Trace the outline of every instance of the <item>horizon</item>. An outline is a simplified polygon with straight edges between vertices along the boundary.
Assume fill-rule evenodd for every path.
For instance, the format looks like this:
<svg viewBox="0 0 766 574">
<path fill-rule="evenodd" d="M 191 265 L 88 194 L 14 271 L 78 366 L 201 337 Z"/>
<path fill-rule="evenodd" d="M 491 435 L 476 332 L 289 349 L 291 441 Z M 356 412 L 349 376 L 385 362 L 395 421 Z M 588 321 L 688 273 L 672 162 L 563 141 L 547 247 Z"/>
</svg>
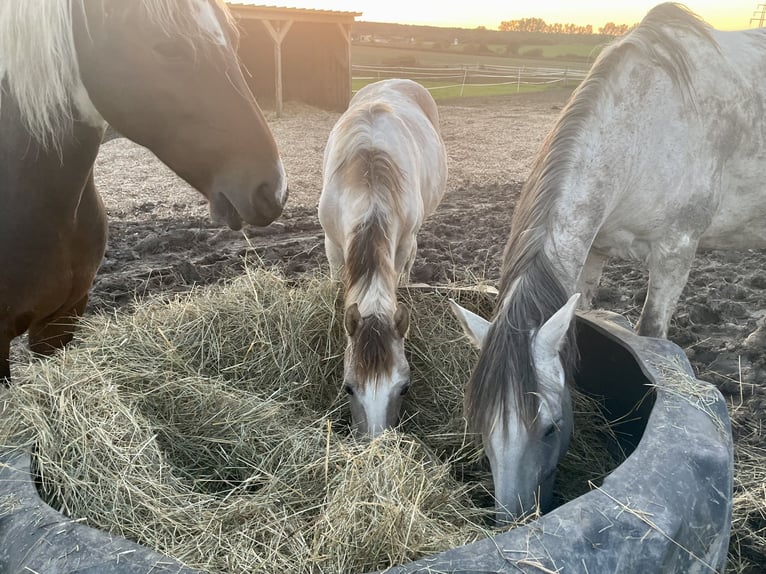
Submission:
<svg viewBox="0 0 766 574">
<path fill-rule="evenodd" d="M 234 0 L 233 3 L 256 4 L 287 7 L 361 12 L 360 21 L 466 28 L 472 29 L 481 26 L 496 31 L 502 21 L 526 18 L 541 18 L 547 23 L 571 23 L 579 25 L 591 24 L 595 31 L 608 22 L 631 25 L 639 22 L 651 8 L 660 3 L 655 0 L 636 0 L 618 5 L 612 0 L 584 0 L 576 4 L 568 0 L 540 0 L 510 4 L 497 0 L 474 0 L 466 5 L 438 2 L 431 0 L 418 2 L 395 0 L 384 2 L 369 0 L 286 0 L 282 2 L 266 2 L 254 0 Z M 749 22 L 760 3 L 743 0 L 733 0 L 725 5 L 719 0 L 695 0 L 684 4 L 714 27 L 723 30 L 732 30 L 754 28 Z"/>
</svg>

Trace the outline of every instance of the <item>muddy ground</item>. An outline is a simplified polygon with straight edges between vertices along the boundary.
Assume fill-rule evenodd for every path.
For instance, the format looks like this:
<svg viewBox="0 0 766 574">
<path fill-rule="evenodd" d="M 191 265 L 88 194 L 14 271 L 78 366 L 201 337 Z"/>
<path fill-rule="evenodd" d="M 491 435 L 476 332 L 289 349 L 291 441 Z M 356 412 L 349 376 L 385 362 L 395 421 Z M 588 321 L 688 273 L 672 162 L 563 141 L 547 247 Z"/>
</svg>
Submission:
<svg viewBox="0 0 766 574">
<path fill-rule="evenodd" d="M 321 186 L 321 154 L 328 134 L 338 114 L 292 104 L 281 118 L 268 116 L 284 158 L 292 193 L 284 215 L 269 227 L 233 231 L 211 224 L 204 199 L 172 174 L 147 151 L 122 138 L 103 144 L 95 173 L 110 216 L 110 236 L 107 253 L 92 292 L 91 310 L 118 307 L 145 295 L 188 290 L 192 285 L 214 283 L 239 273 L 245 263 L 280 266 L 287 274 L 308 272 L 326 265 L 316 207 Z M 469 272 L 494 281 L 498 276 L 499 262 L 514 204 L 535 152 L 566 100 L 566 91 L 487 99 L 465 99 L 440 106 L 443 135 L 449 152 L 450 172 L 448 191 L 440 207 L 421 229 L 413 281 L 440 283 Z M 726 395 L 753 401 L 752 415 L 761 421 L 766 415 L 766 347 L 758 341 L 744 342 L 766 315 L 766 252 L 757 250 L 700 252 L 673 320 L 669 337 L 685 349 L 700 377 L 717 384 Z M 638 263 L 612 260 L 606 269 L 596 304 L 637 320 L 646 287 L 646 274 Z"/>
<path fill-rule="evenodd" d="M 291 199 L 283 216 L 269 227 L 235 232 L 211 224 L 204 201 L 143 149 L 121 138 L 103 144 L 95 172 L 110 215 L 110 237 L 106 257 L 92 290 L 91 311 L 121 307 L 141 297 L 188 290 L 192 285 L 216 283 L 239 273 L 244 265 L 279 265 L 289 276 L 327 267 L 316 210 L 321 183 L 321 158 L 326 138 L 338 115 L 299 105 L 288 105 L 283 118 L 267 115 L 283 155 L 291 187 Z M 433 283 L 445 282 L 469 272 L 495 281 L 498 276 L 499 262 L 514 205 L 536 149 L 552 125 L 568 94 L 556 92 L 477 100 L 464 99 L 440 106 L 443 135 L 449 151 L 450 173 L 448 192 L 437 212 L 422 228 L 412 280 Z M 700 378 L 715 383 L 729 400 L 737 443 L 762 444 L 760 430 L 766 417 L 766 357 L 763 340 L 749 336 L 766 315 L 766 252 L 757 250 L 699 253 L 673 321 L 669 337 L 684 348 Z M 596 304 L 624 314 L 635 323 L 646 291 L 646 274 L 636 262 L 611 261 L 607 266 Z"/>
</svg>

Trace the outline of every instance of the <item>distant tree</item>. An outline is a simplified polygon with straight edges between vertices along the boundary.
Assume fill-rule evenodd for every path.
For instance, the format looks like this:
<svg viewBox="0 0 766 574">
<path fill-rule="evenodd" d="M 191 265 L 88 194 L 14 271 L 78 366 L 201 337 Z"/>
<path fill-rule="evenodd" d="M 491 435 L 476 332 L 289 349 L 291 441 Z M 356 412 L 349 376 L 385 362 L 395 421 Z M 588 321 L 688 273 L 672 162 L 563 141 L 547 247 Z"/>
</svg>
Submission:
<svg viewBox="0 0 766 574">
<path fill-rule="evenodd" d="M 618 25 L 612 22 L 607 22 L 603 27 L 599 28 L 599 34 L 603 35 L 612 36 L 619 36 L 623 35 L 628 32 L 631 28 L 629 25 L 625 24 Z"/>
<path fill-rule="evenodd" d="M 547 25 L 543 19 L 537 18 L 521 18 L 523 19 L 505 21 L 501 22 L 499 28 L 502 31 L 533 32 L 546 32 Z"/>
<path fill-rule="evenodd" d="M 578 25 L 571 23 L 554 23 L 548 24 L 543 19 L 537 18 L 521 18 L 523 19 L 502 21 L 499 26 L 499 31 L 524 32 L 531 32 L 553 34 L 588 35 L 593 34 L 593 26 L 589 24 L 587 25 Z M 617 36 L 626 33 L 631 27 L 625 24 L 620 25 L 610 22 L 603 27 L 599 29 L 599 33 L 603 35 Z"/>
</svg>

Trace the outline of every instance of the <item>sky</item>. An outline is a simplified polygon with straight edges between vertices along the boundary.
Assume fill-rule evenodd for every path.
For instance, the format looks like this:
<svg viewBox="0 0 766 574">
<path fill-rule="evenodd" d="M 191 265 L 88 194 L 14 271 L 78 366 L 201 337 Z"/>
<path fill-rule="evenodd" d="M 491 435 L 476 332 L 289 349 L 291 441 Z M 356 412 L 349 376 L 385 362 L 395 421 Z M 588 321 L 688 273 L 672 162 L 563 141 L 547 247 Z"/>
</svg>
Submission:
<svg viewBox="0 0 766 574">
<path fill-rule="evenodd" d="M 359 20 L 473 28 L 481 25 L 495 30 L 501 21 L 532 17 L 541 18 L 549 23 L 558 22 L 582 25 L 591 24 L 597 28 L 610 21 L 620 24 L 632 24 L 637 22 L 661 0 L 468 0 L 461 2 L 442 0 L 284 0 L 279 1 L 257 0 L 230 0 L 234 2 L 275 5 L 294 7 L 363 12 Z M 759 3 L 751 0 L 686 0 L 686 5 L 716 28 L 731 30 L 755 27 L 749 23 Z"/>
</svg>

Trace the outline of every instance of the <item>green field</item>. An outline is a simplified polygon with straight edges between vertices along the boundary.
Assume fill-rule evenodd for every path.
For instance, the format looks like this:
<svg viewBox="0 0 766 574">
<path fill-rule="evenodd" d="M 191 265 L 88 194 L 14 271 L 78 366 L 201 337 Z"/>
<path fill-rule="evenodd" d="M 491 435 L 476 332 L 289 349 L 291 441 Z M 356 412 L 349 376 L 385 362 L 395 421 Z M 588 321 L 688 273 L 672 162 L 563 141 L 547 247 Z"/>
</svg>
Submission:
<svg viewBox="0 0 766 574">
<path fill-rule="evenodd" d="M 547 45 L 538 45 L 530 44 L 521 46 L 519 51 L 522 56 L 531 50 L 541 50 L 544 58 L 555 58 L 557 62 L 562 61 L 564 57 L 572 55 L 590 59 L 593 60 L 599 52 L 601 47 L 590 44 L 569 44 Z"/>
<path fill-rule="evenodd" d="M 435 100 L 445 100 L 463 97 L 475 97 L 505 95 L 520 93 L 540 92 L 550 88 L 545 86 L 531 85 L 523 85 L 518 86 L 514 84 L 498 85 L 486 85 L 466 84 L 464 87 L 458 86 L 443 88 L 445 82 L 420 81 L 421 84 L 428 88 Z M 355 92 L 364 86 L 376 80 L 368 80 L 354 79 L 352 82 L 352 90 Z"/>
<path fill-rule="evenodd" d="M 457 50 L 460 46 L 448 51 L 433 51 L 421 49 L 400 48 L 387 46 L 363 45 L 353 44 L 351 50 L 352 65 L 380 66 L 451 67 L 486 65 L 507 66 L 552 67 L 585 70 L 589 68 L 589 63 L 568 61 L 556 57 L 555 51 L 558 50 L 565 54 L 570 53 L 581 55 L 586 49 L 593 51 L 593 46 L 570 44 L 542 46 L 531 45 L 521 47 L 521 51 L 540 47 L 548 49 L 555 54 L 543 59 L 537 58 L 509 57 L 486 54 L 467 54 Z"/>
<path fill-rule="evenodd" d="M 544 67 L 577 70 L 588 70 L 588 65 L 581 62 L 566 62 L 552 49 L 558 49 L 568 53 L 583 52 L 586 48 L 593 51 L 593 46 L 569 44 L 558 46 L 544 46 L 554 55 L 547 59 L 534 59 L 512 58 L 488 55 L 470 55 L 455 51 L 432 51 L 384 46 L 352 45 L 352 64 L 358 66 L 379 66 L 395 68 L 444 67 L 454 68 L 490 65 L 536 68 Z M 463 85 L 462 77 L 452 77 L 425 79 L 416 77 L 418 72 L 413 69 L 414 79 L 429 89 L 436 100 L 444 100 L 462 97 L 476 97 L 522 93 L 538 92 L 550 89 L 573 88 L 577 80 L 572 80 L 565 85 L 561 82 L 544 85 L 526 84 L 522 81 L 519 85 L 507 77 L 491 78 L 478 78 Z M 367 84 L 396 75 L 396 69 L 389 72 L 362 72 L 352 79 L 352 89 L 356 91 Z M 411 76 L 406 69 L 399 70 L 401 77 Z"/>
</svg>

